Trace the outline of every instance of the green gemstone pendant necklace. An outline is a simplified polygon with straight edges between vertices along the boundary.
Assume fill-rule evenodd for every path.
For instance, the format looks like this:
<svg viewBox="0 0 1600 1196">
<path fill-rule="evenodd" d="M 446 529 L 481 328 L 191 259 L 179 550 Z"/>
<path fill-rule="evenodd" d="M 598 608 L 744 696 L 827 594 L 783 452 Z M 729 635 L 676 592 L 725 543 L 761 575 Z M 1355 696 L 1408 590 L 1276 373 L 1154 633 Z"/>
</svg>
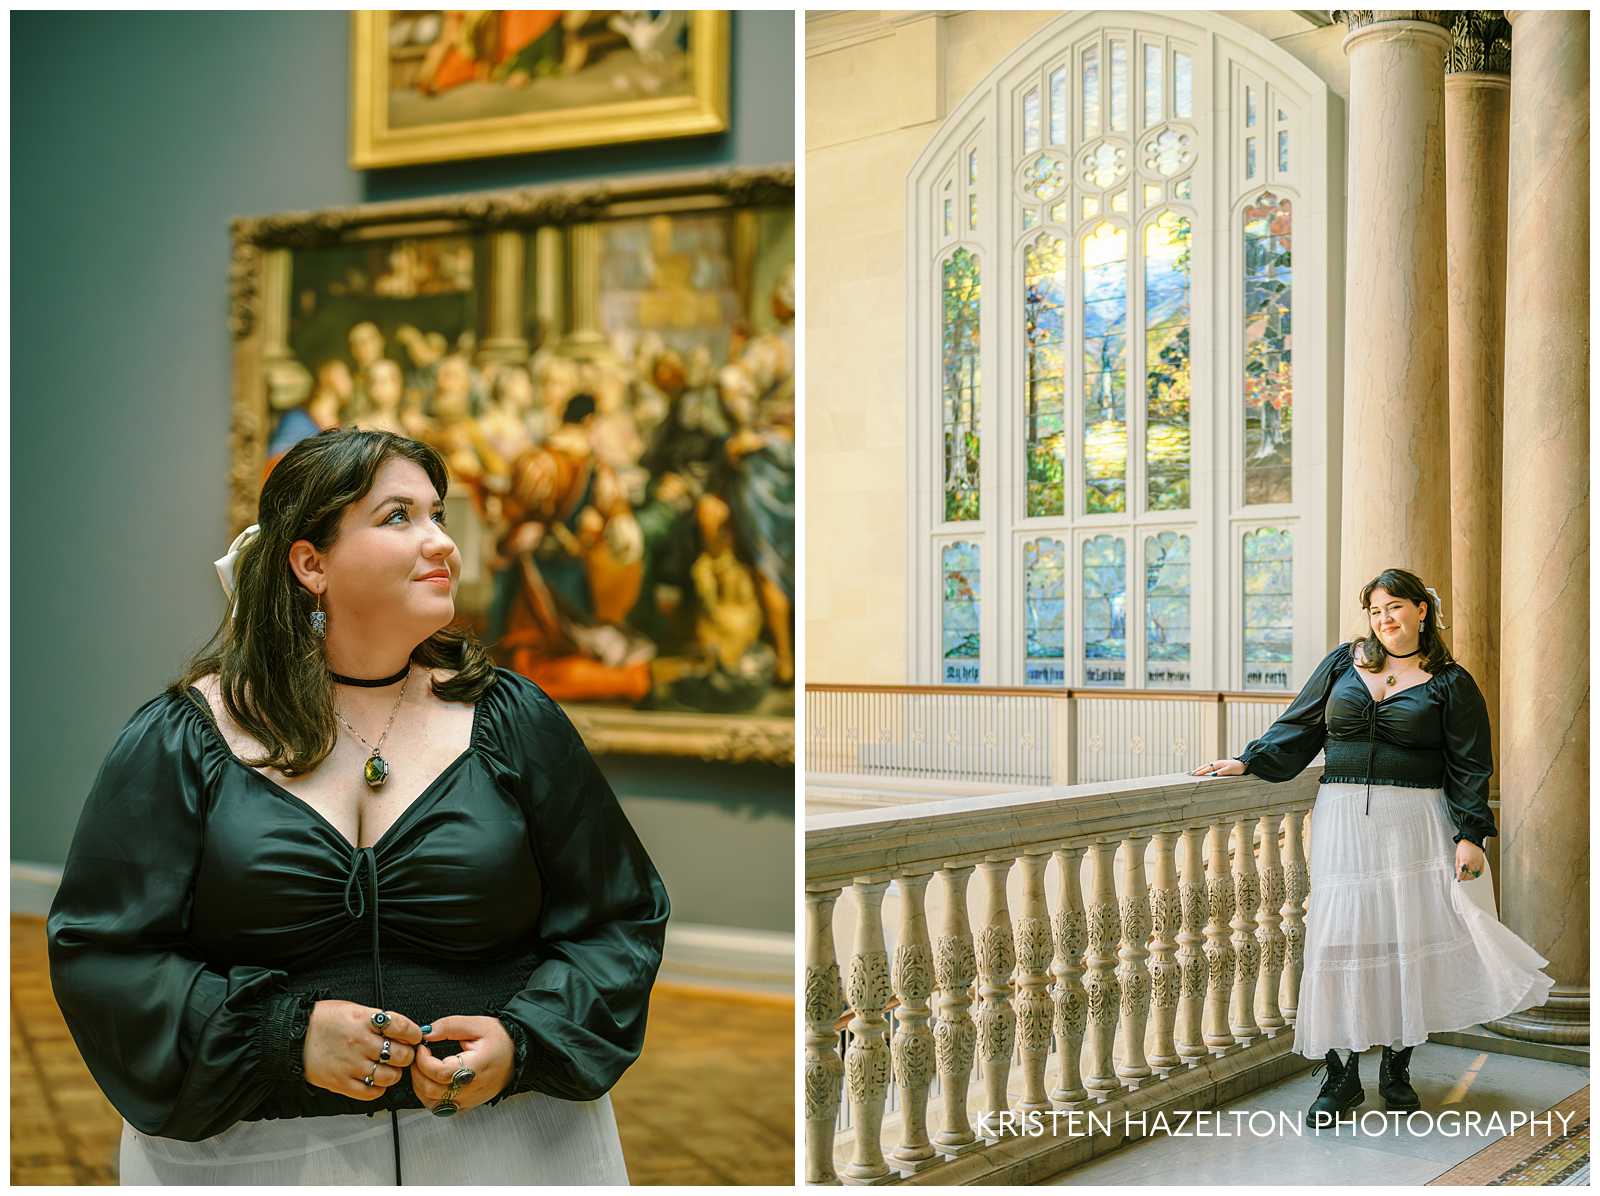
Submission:
<svg viewBox="0 0 1600 1196">
<path fill-rule="evenodd" d="M 339 718 L 369 749 L 371 753 L 363 768 L 363 778 L 370 788 L 377 789 L 386 781 L 391 768 L 381 753 L 381 747 L 386 737 L 401 703 L 406 685 L 409 681 L 410 670 L 408 666 L 397 700 L 384 730 L 376 747 L 368 741 L 336 710 Z"/>
</svg>

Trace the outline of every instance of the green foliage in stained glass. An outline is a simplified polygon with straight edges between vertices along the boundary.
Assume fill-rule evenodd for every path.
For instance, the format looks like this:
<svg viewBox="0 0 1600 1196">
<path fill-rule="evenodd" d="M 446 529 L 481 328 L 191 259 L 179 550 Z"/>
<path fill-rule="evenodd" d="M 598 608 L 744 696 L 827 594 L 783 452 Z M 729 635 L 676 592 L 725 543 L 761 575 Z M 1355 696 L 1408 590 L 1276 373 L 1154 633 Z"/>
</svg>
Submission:
<svg viewBox="0 0 1600 1196">
<path fill-rule="evenodd" d="M 1279 503 L 1292 501 L 1292 248 L 1291 201 L 1266 192 L 1243 212 L 1244 264 L 1244 500 L 1246 504 Z"/>
<path fill-rule="evenodd" d="M 1087 513 L 1119 512 L 1127 509 L 1126 487 L 1128 444 L 1126 413 L 1126 331 L 1128 316 L 1128 235 L 1126 230 L 1103 221 L 1082 238 L 1084 371 L 1083 386 L 1084 467 L 1084 500 Z"/>
<path fill-rule="evenodd" d="M 946 660 L 977 660 L 980 654 L 980 621 L 981 611 L 980 556 L 978 547 L 972 543 L 958 542 L 944 547 L 941 557 L 941 568 L 943 587 L 942 614 L 942 654 Z M 964 670 L 954 674 L 947 668 L 944 679 L 977 681 L 976 669 L 971 670 L 970 679 Z"/>
<path fill-rule="evenodd" d="M 1160 214 L 1145 230 L 1146 418 L 1146 505 L 1149 510 L 1187 510 L 1190 505 L 1192 374 L 1191 353 L 1192 227 L 1190 219 L 1169 210 Z"/>
<path fill-rule="evenodd" d="M 948 522 L 979 519 L 980 413 L 979 331 L 981 296 L 979 259 L 970 250 L 958 249 L 945 261 L 942 273 L 942 391 L 944 466 L 944 517 Z"/>
<path fill-rule="evenodd" d="M 1276 528 L 1262 528 L 1249 531 L 1244 536 L 1242 570 L 1244 663 L 1248 681 L 1252 671 L 1266 665 L 1284 665 L 1293 660 L 1293 555 L 1291 530 Z"/>
<path fill-rule="evenodd" d="M 1044 234 L 1025 250 L 1023 263 L 1024 285 L 1023 308 L 1025 365 L 1024 394 L 1026 483 L 1025 506 L 1027 516 L 1058 515 L 1064 511 L 1064 440 L 1065 398 L 1064 315 L 1066 300 L 1066 255 L 1064 242 Z"/>
</svg>

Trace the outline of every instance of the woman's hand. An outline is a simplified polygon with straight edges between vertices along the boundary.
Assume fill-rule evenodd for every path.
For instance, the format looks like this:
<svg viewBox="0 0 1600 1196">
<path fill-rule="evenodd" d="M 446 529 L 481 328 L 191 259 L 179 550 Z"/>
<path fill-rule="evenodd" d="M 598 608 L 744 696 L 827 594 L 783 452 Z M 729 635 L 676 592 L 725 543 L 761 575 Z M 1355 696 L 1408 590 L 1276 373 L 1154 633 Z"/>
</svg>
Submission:
<svg viewBox="0 0 1600 1196">
<path fill-rule="evenodd" d="M 456 1072 L 464 1066 L 473 1072 L 472 1080 L 458 1087 L 451 1099 L 462 1112 L 494 1098 L 511 1080 L 516 1048 L 498 1017 L 461 1015 L 435 1019 L 419 1047 L 411 1070 L 413 1090 L 426 1107 L 432 1109 L 442 1099 Z M 430 1052 L 427 1041 L 441 1039 L 454 1040 L 461 1044 L 462 1052 L 441 1059 Z"/>
<path fill-rule="evenodd" d="M 1236 759 L 1222 759 L 1200 766 L 1192 771 L 1191 775 L 1200 775 L 1204 776 L 1217 775 L 1225 776 L 1242 775 L 1246 771 L 1244 763 Z"/>
<path fill-rule="evenodd" d="M 375 1100 L 402 1077 L 405 1068 L 413 1062 L 422 1034 L 416 1024 L 398 1013 L 388 1012 L 389 1022 L 379 1030 L 371 1020 L 377 1009 L 342 1000 L 321 1000 L 313 1005 L 303 1048 L 305 1079 L 317 1087 L 361 1100 Z M 382 1061 L 385 1040 L 389 1043 L 387 1063 Z M 363 1081 L 369 1074 L 373 1078 L 370 1087 Z"/>
<path fill-rule="evenodd" d="M 1482 875 L 1485 865 L 1485 856 L 1483 850 L 1468 840 L 1462 839 L 1457 843 L 1455 857 L 1456 879 L 1461 880 L 1470 880 Z"/>
</svg>

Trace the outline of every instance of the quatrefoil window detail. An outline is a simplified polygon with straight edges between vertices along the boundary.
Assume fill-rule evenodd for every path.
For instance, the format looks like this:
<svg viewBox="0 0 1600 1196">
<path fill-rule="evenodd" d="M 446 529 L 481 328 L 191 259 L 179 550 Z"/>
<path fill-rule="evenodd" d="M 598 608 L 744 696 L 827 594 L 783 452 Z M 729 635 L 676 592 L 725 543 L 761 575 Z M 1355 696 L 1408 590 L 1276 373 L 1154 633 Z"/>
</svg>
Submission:
<svg viewBox="0 0 1600 1196">
<path fill-rule="evenodd" d="M 1120 183 L 1126 175 L 1128 168 L 1128 150 L 1124 147 L 1103 141 L 1081 154 L 1078 161 L 1078 176 L 1084 185 L 1099 189 L 1110 188 Z"/>
<path fill-rule="evenodd" d="M 1187 133 L 1168 126 L 1144 141 L 1142 148 L 1142 163 L 1145 170 L 1154 172 L 1166 178 L 1171 178 L 1185 170 L 1194 162 L 1193 138 Z"/>
<path fill-rule="evenodd" d="M 1043 202 L 1054 200 L 1064 192 L 1068 185 L 1068 173 L 1066 163 L 1048 155 L 1040 155 L 1024 168 L 1020 185 L 1024 194 L 1031 199 Z"/>
</svg>

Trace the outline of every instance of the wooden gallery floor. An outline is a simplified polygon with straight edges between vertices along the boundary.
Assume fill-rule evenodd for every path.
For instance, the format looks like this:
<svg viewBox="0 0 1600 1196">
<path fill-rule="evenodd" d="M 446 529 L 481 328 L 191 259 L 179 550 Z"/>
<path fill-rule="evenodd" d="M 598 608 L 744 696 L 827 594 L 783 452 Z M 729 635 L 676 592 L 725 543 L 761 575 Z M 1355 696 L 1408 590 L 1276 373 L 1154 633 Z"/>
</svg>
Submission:
<svg viewBox="0 0 1600 1196">
<path fill-rule="evenodd" d="M 653 996 L 645 1051 L 613 1091 L 613 1101 L 631 1181 L 635 1184 L 793 1184 L 793 1001 L 731 996 L 660 985 Z M 115 1184 L 121 1121 L 84 1066 L 51 996 L 42 918 L 11 917 L 13 1051 L 11 1057 L 11 1183 L 19 1185 Z"/>
</svg>

